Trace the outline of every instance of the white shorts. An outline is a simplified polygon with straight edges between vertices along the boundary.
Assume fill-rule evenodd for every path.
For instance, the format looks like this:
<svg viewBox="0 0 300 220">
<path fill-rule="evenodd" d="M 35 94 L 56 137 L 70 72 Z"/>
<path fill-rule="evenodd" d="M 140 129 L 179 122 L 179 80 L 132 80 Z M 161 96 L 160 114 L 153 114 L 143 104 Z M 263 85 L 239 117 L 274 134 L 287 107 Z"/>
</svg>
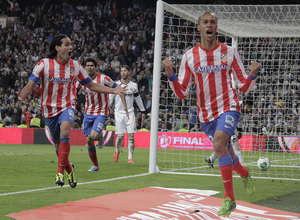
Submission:
<svg viewBox="0 0 300 220">
<path fill-rule="evenodd" d="M 136 129 L 135 116 L 134 111 L 130 112 L 129 113 L 129 121 L 126 114 L 120 113 L 115 112 L 115 133 L 118 134 L 125 134 L 127 130 L 128 133 L 136 133 Z"/>
</svg>

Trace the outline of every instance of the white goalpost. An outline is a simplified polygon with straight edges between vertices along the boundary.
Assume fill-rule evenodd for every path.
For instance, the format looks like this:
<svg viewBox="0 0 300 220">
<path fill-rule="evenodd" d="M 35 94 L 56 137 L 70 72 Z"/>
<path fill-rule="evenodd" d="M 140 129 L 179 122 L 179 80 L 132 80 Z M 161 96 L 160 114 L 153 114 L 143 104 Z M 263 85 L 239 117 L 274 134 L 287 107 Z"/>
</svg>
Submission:
<svg viewBox="0 0 300 220">
<path fill-rule="evenodd" d="M 247 95 L 239 92 L 242 103 L 241 119 L 236 133 L 242 133 L 242 137 L 239 141 L 244 162 L 249 168 L 254 178 L 265 178 L 295 180 L 300 181 L 300 51 L 300 5 L 205 5 L 169 4 L 158 0 L 156 12 L 155 45 L 154 57 L 151 123 L 149 173 L 159 172 L 177 174 L 206 175 L 220 175 L 217 159 L 214 164 L 214 168 L 209 167 L 205 160 L 213 151 L 212 145 L 202 130 L 196 115 L 196 100 L 193 87 L 185 99 L 179 100 L 169 86 L 161 61 L 167 57 L 172 59 L 174 71 L 178 74 L 182 55 L 200 42 L 200 34 L 196 28 L 198 17 L 203 13 L 207 11 L 215 13 L 218 19 L 218 31 L 217 40 L 237 48 L 247 69 L 253 59 L 261 64 L 259 75 L 256 85 Z M 257 166 L 257 162 L 260 157 L 268 157 L 272 166 L 266 171 L 261 171 Z"/>
</svg>

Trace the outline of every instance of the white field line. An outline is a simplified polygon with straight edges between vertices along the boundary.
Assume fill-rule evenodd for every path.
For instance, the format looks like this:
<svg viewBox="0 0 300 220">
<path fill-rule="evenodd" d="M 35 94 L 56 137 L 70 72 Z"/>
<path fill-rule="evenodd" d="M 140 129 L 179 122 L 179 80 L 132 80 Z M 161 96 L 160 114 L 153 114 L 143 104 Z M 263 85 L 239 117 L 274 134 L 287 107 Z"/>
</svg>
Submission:
<svg viewBox="0 0 300 220">
<path fill-rule="evenodd" d="M 143 176 L 149 175 L 151 173 L 141 173 L 143 174 L 139 174 L 130 176 L 119 177 L 110 179 L 107 179 L 95 181 L 80 183 L 76 184 L 78 185 L 82 185 L 98 183 L 106 182 L 111 181 L 126 179 L 131 178 Z M 41 191 L 49 190 L 53 189 L 57 189 L 62 188 L 58 186 L 56 186 L 54 187 L 41 188 L 39 189 L 29 190 L 13 192 L 5 193 L 1 193 L 0 196 L 4 196 L 11 195 L 27 193 Z M 66 184 L 66 185 L 62 186 L 64 187 L 68 187 L 70 186 Z"/>
</svg>

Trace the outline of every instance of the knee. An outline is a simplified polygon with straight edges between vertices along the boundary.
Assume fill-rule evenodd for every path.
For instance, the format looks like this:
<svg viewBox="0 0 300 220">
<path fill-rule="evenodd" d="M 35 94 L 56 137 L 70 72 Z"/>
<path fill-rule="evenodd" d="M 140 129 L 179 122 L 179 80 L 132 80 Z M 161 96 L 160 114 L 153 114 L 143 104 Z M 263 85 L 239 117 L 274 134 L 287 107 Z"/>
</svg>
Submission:
<svg viewBox="0 0 300 220">
<path fill-rule="evenodd" d="M 63 138 L 68 137 L 70 136 L 70 131 L 68 130 L 62 130 L 60 133 L 60 137 L 65 137 Z"/>
<path fill-rule="evenodd" d="M 90 135 L 90 139 L 93 140 L 98 140 L 100 137 L 101 136 L 97 133 L 91 133 Z"/>
<path fill-rule="evenodd" d="M 221 157 L 227 154 L 228 153 L 227 146 L 221 143 L 218 142 L 213 144 L 214 146 L 214 150 L 217 156 L 220 157 Z"/>
</svg>

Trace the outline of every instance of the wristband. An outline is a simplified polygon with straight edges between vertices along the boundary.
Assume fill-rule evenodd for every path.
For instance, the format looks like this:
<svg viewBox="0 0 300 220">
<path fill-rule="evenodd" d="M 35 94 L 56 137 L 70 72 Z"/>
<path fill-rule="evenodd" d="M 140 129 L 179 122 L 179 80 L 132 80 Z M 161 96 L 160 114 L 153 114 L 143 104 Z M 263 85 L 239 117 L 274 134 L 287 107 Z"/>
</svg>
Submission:
<svg viewBox="0 0 300 220">
<path fill-rule="evenodd" d="M 169 77 L 168 76 L 168 80 L 172 82 L 176 80 L 177 78 L 176 74 L 174 73 L 176 72 L 172 72 L 173 76 Z"/>
</svg>

